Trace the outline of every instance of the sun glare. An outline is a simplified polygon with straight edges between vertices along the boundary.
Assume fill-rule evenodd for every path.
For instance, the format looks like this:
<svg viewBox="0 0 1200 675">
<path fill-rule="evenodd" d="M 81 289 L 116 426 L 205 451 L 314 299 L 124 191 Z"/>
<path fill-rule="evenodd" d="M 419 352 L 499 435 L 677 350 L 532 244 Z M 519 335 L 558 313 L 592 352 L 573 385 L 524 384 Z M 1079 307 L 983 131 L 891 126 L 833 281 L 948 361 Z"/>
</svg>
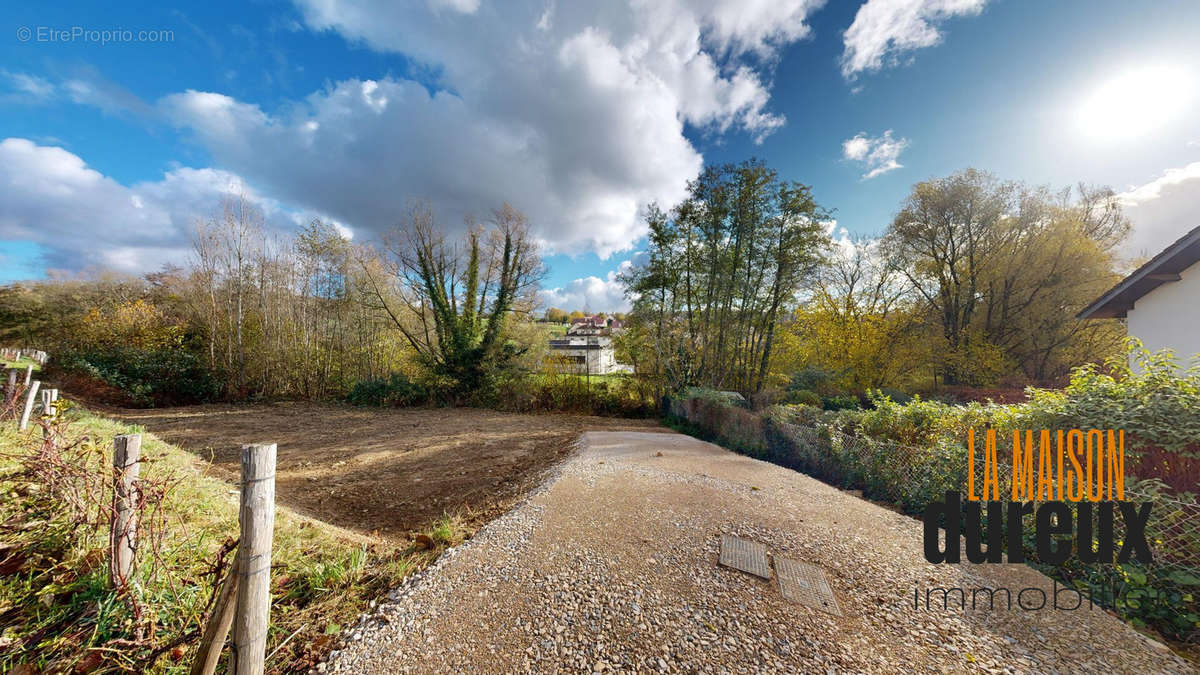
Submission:
<svg viewBox="0 0 1200 675">
<path fill-rule="evenodd" d="M 1118 140 L 1133 139 L 1155 130 L 1178 116 L 1191 100 L 1193 90 L 1191 74 L 1181 68 L 1169 66 L 1153 66 L 1127 70 L 1105 80 L 1088 95 L 1079 111 L 1080 129 L 1092 138 Z"/>
</svg>

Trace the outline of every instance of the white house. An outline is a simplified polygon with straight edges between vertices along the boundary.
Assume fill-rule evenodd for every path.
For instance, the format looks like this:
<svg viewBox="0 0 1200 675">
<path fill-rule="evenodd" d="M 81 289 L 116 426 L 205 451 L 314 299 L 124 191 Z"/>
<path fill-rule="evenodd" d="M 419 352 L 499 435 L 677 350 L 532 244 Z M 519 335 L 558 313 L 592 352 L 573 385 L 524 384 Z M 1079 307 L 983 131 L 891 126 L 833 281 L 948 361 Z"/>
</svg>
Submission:
<svg viewBox="0 0 1200 675">
<path fill-rule="evenodd" d="M 1200 352 L 1200 246 L 1200 226 L 1189 232 L 1136 270 L 1078 314 L 1080 319 L 1103 318 L 1125 318 L 1127 334 L 1138 338 L 1151 351 L 1173 349 L 1179 364 L 1185 367 L 1191 358 Z"/>
<path fill-rule="evenodd" d="M 615 353 L 610 337 L 601 336 L 581 335 L 569 335 L 564 338 L 558 338 L 549 340 L 550 356 L 562 372 L 585 375 L 604 375 L 616 373 L 630 372 L 630 367 L 616 362 Z"/>
</svg>

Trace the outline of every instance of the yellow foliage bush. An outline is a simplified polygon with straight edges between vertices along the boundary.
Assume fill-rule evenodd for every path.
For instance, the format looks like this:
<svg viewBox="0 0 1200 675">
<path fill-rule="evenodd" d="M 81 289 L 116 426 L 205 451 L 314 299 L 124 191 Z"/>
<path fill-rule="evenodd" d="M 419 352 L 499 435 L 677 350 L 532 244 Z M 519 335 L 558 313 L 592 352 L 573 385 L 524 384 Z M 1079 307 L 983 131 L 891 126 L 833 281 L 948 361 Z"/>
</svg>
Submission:
<svg viewBox="0 0 1200 675">
<path fill-rule="evenodd" d="M 80 321 L 73 336 L 80 347 L 98 347 L 119 346 L 143 349 L 156 349 L 178 345 L 182 339 L 182 327 L 168 318 L 156 305 L 141 299 L 120 303 L 106 308 L 92 307 Z"/>
</svg>

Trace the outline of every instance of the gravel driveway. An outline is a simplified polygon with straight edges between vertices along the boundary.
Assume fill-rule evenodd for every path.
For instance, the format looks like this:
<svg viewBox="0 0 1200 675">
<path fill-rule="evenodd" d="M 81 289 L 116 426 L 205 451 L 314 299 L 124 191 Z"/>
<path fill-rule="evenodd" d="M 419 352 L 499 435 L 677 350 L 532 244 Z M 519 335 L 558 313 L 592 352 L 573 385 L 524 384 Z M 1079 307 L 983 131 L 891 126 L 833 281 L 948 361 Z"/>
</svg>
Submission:
<svg viewBox="0 0 1200 675">
<path fill-rule="evenodd" d="M 904 672 L 1194 672 L 1189 664 L 1099 609 L 1059 610 L 944 610 L 937 595 L 932 610 L 913 610 L 913 588 L 949 587 L 1053 590 L 1050 579 L 1023 565 L 929 565 L 923 560 L 921 524 L 795 472 L 748 458 L 680 434 L 589 431 L 580 438 L 579 448 L 527 502 L 487 526 L 477 536 L 395 591 L 356 627 L 322 670 L 340 672 Z M 722 532 L 766 543 L 771 554 L 823 566 L 841 611 L 841 617 L 783 600 L 776 583 L 716 565 Z"/>
</svg>

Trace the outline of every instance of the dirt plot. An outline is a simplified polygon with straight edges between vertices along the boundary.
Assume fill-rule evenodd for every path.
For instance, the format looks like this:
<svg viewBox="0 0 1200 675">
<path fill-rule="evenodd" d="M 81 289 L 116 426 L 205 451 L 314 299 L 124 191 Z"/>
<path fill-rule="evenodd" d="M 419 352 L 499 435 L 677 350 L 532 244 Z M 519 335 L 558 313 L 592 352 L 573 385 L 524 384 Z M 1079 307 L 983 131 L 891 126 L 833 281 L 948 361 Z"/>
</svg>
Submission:
<svg viewBox="0 0 1200 675">
<path fill-rule="evenodd" d="M 556 414 L 524 415 L 477 409 L 368 409 L 311 402 L 233 405 L 207 405 L 144 410 L 109 410 L 110 414 L 138 425 L 212 463 L 214 474 L 235 481 L 239 472 L 239 447 L 246 442 L 274 442 L 278 443 L 277 500 L 302 514 L 363 533 L 398 539 L 425 527 L 445 513 L 466 512 L 474 519 L 488 518 L 509 507 L 540 480 L 545 470 L 568 454 L 582 430 L 670 431 L 654 420 L 633 420 Z"/>
</svg>

